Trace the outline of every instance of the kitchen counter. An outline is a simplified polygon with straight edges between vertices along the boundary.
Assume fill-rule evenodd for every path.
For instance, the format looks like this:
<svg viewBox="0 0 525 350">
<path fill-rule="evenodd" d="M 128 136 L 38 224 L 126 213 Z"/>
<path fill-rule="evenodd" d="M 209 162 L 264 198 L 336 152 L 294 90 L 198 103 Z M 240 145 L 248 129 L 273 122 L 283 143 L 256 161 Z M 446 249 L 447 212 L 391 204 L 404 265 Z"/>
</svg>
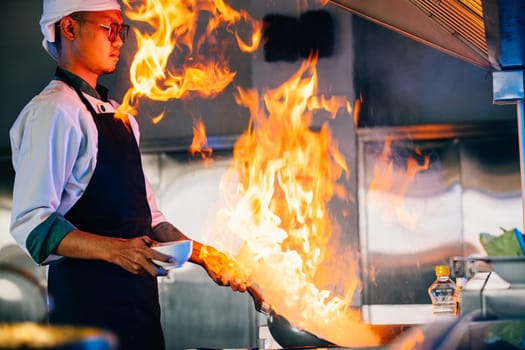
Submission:
<svg viewBox="0 0 525 350">
<path fill-rule="evenodd" d="M 376 304 L 374 305 L 362 305 L 362 317 L 365 323 L 376 325 L 418 325 L 430 322 L 441 316 L 435 316 L 432 312 L 432 304 L 407 304 L 385 305 Z M 454 314 L 448 317 L 455 317 Z"/>
</svg>

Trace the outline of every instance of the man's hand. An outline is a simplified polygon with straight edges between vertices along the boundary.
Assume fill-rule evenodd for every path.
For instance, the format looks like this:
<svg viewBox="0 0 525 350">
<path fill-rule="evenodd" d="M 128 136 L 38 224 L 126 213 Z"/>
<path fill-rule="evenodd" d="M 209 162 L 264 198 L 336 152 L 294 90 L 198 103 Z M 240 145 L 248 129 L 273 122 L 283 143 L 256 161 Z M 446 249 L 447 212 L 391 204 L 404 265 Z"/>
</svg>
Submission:
<svg viewBox="0 0 525 350">
<path fill-rule="evenodd" d="M 152 262 L 153 259 L 161 261 L 170 262 L 170 257 L 156 251 L 150 247 L 157 242 L 146 235 L 130 239 L 108 237 L 94 234 L 78 230 L 73 230 L 65 236 L 56 249 L 55 253 L 63 256 L 84 259 L 93 259 L 106 261 L 117 265 L 134 274 L 148 273 L 153 276 L 162 276 L 167 275 L 167 271 L 159 267 Z"/>
<path fill-rule="evenodd" d="M 218 284 L 224 286 L 229 286 L 235 291 L 245 292 L 247 283 L 244 278 L 240 268 L 234 259 L 210 246 L 204 245 L 197 241 L 193 240 L 193 250 L 189 261 L 202 266 L 206 271 L 212 280 Z M 169 222 L 163 222 L 153 227 L 153 237 L 157 240 L 162 242 L 171 241 L 175 241 L 185 239 L 190 239 Z"/>
<path fill-rule="evenodd" d="M 202 246 L 200 250 L 200 258 L 202 261 L 201 265 L 203 266 L 212 280 L 219 285 L 224 286 L 230 286 L 233 291 L 245 292 L 247 289 L 247 283 L 242 276 L 243 275 L 240 268 L 234 259 L 210 246 Z"/>
<path fill-rule="evenodd" d="M 147 236 L 143 236 L 130 239 L 119 239 L 115 250 L 112 255 L 111 262 L 134 274 L 148 273 L 152 276 L 163 276 L 167 275 L 168 271 L 154 264 L 151 260 L 156 260 L 170 262 L 170 257 L 159 252 L 149 247 L 157 243 Z"/>
</svg>

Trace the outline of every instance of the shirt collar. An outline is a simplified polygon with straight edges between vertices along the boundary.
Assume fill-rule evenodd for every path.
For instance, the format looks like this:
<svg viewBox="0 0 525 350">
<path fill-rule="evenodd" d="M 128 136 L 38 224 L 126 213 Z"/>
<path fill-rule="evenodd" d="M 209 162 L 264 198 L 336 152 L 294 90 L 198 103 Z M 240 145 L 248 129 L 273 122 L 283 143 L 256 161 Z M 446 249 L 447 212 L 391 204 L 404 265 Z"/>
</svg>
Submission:
<svg viewBox="0 0 525 350">
<path fill-rule="evenodd" d="M 74 74 L 59 67 L 57 67 L 57 71 L 60 70 L 70 79 L 72 84 L 81 91 L 91 96 L 103 101 L 108 102 L 108 90 L 106 87 L 97 84 L 96 89 L 95 89 L 84 80 L 78 76 Z M 54 79 L 66 82 L 60 77 L 55 74 Z"/>
</svg>

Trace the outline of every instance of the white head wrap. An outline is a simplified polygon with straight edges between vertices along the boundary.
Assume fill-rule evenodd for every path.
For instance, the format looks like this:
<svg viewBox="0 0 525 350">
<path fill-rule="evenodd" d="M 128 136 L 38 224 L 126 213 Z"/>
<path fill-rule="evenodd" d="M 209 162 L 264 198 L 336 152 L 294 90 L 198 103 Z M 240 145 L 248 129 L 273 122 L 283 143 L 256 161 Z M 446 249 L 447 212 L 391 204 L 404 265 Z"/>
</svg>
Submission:
<svg viewBox="0 0 525 350">
<path fill-rule="evenodd" d="M 72 13 L 80 11 L 94 11 L 117 10 L 121 10 L 118 0 L 43 0 L 43 12 L 40 23 L 41 30 L 44 36 L 43 43 L 42 43 L 45 50 L 50 54 L 53 59 L 58 60 L 58 53 L 55 44 L 55 23 L 64 17 Z"/>
</svg>

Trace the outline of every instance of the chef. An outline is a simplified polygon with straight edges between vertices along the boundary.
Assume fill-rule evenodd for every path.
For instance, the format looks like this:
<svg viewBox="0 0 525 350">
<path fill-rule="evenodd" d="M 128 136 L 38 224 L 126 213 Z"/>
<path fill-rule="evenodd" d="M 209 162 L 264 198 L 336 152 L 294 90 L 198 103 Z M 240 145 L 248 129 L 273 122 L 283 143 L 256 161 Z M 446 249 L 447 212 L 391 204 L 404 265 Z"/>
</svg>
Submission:
<svg viewBox="0 0 525 350">
<path fill-rule="evenodd" d="M 157 206 L 152 189 L 143 172 L 138 144 L 140 134 L 137 122 L 132 115 L 118 116 L 114 114 L 119 104 L 108 98 L 108 90 L 96 83 L 100 75 L 114 72 L 119 58 L 121 48 L 128 36 L 129 26 L 124 24 L 118 0 L 44 0 L 40 24 L 43 35 L 43 47 L 57 62 L 57 69 L 50 83 L 23 108 L 10 131 L 13 165 L 16 173 L 13 194 L 11 234 L 37 264 L 48 265 L 48 289 L 53 302 L 49 321 L 54 324 L 87 325 L 111 330 L 119 337 L 120 349 L 164 349 L 156 277 L 168 273 L 153 263 L 153 259 L 168 262 L 168 257 L 150 248 L 158 241 L 187 240 L 186 236 L 168 222 Z M 212 269 L 200 255 L 202 244 L 193 241 L 194 249 L 189 261 L 202 265 L 214 281 L 221 285 L 230 285 L 233 290 L 246 291 L 246 284 L 231 271 L 231 261 L 211 247 L 207 247 L 227 263 L 224 269 Z"/>
</svg>

